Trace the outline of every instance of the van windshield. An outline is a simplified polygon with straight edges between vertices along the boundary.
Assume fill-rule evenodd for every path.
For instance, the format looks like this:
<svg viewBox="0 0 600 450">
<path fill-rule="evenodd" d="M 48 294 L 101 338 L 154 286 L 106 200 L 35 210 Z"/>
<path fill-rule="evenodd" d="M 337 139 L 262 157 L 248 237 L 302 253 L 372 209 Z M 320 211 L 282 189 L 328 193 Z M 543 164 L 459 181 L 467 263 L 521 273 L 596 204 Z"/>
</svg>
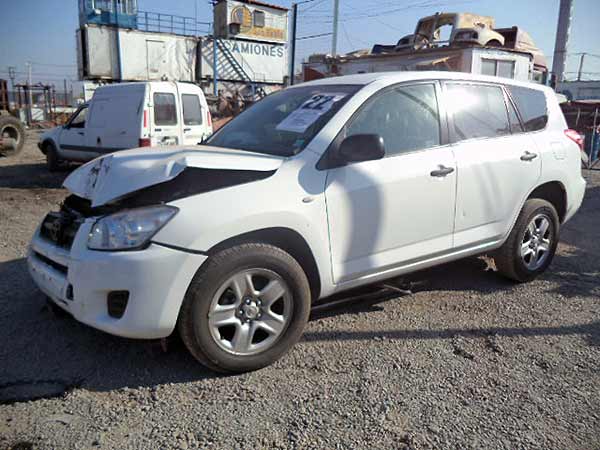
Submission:
<svg viewBox="0 0 600 450">
<path fill-rule="evenodd" d="M 282 156 L 291 156 L 303 150 L 313 138 L 333 116 L 362 86 L 358 85 L 316 85 L 287 89 L 271 94 L 250 107 L 214 134 L 206 143 L 210 146 L 232 148 L 261 153 Z"/>
</svg>

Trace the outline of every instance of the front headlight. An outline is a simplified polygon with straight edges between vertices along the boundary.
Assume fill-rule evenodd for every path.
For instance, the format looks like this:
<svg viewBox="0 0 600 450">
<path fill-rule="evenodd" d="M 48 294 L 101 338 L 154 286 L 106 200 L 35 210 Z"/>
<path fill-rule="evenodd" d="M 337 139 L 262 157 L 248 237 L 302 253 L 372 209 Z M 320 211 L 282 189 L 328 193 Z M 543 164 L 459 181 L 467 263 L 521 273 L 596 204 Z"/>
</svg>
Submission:
<svg viewBox="0 0 600 450">
<path fill-rule="evenodd" d="M 144 247 L 148 242 L 179 210 L 174 207 L 161 205 L 128 210 L 103 217 L 96 221 L 92 227 L 88 240 L 88 248 L 94 250 L 129 250 Z"/>
</svg>

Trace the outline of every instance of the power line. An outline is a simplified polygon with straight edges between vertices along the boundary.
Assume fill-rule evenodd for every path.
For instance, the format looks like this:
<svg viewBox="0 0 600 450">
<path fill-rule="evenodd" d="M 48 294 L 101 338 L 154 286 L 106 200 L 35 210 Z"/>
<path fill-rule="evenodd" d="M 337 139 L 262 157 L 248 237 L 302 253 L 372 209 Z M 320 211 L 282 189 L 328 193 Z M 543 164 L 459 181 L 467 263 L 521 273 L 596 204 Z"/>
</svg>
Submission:
<svg viewBox="0 0 600 450">
<path fill-rule="evenodd" d="M 295 40 L 303 40 L 317 38 L 321 37 L 328 36 L 332 35 L 334 33 L 329 32 L 328 33 L 324 33 L 306 36 L 300 37 Z"/>
</svg>

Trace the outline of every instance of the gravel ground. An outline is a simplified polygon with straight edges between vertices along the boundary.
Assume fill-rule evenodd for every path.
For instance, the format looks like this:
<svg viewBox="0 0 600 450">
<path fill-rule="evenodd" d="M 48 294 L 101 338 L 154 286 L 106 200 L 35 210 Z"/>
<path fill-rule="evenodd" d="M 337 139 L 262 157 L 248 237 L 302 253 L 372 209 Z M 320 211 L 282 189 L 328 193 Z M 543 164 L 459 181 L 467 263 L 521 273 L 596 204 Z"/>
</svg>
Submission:
<svg viewBox="0 0 600 450">
<path fill-rule="evenodd" d="M 559 252 L 547 273 L 534 282 L 516 286 L 487 269 L 484 259 L 472 258 L 409 276 L 413 295 L 370 298 L 314 314 L 302 340 L 286 357 L 264 370 L 237 376 L 218 376 L 198 365 L 175 338 L 170 340 L 166 353 L 159 344 L 116 338 L 80 324 L 71 319 L 55 316 L 27 274 L 24 258 L 28 241 L 40 219 L 66 195 L 60 184 L 66 173 L 48 174 L 35 144 L 37 137 L 31 132 L 26 150 L 19 157 L 0 159 L 0 402 L 0 448 L 80 449 L 85 448 L 283 448 L 319 449 L 340 448 L 469 448 L 512 449 L 521 448 L 600 449 L 600 171 L 586 173 L 589 188 L 581 211 L 563 229 Z M 29 401 L 24 399 L 39 396 L 51 397 Z"/>
</svg>

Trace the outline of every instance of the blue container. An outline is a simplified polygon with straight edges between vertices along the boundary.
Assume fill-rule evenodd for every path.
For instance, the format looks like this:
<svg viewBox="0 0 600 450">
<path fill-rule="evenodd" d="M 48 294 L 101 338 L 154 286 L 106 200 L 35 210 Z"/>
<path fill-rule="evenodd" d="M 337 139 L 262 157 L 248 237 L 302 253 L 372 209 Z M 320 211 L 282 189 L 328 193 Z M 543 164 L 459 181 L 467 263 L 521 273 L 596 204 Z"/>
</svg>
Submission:
<svg viewBox="0 0 600 450">
<path fill-rule="evenodd" d="M 80 27 L 89 24 L 93 24 L 115 26 L 122 28 L 128 28 L 137 29 L 137 0 L 121 0 L 117 2 L 114 0 L 79 0 L 79 13 Z"/>
</svg>

